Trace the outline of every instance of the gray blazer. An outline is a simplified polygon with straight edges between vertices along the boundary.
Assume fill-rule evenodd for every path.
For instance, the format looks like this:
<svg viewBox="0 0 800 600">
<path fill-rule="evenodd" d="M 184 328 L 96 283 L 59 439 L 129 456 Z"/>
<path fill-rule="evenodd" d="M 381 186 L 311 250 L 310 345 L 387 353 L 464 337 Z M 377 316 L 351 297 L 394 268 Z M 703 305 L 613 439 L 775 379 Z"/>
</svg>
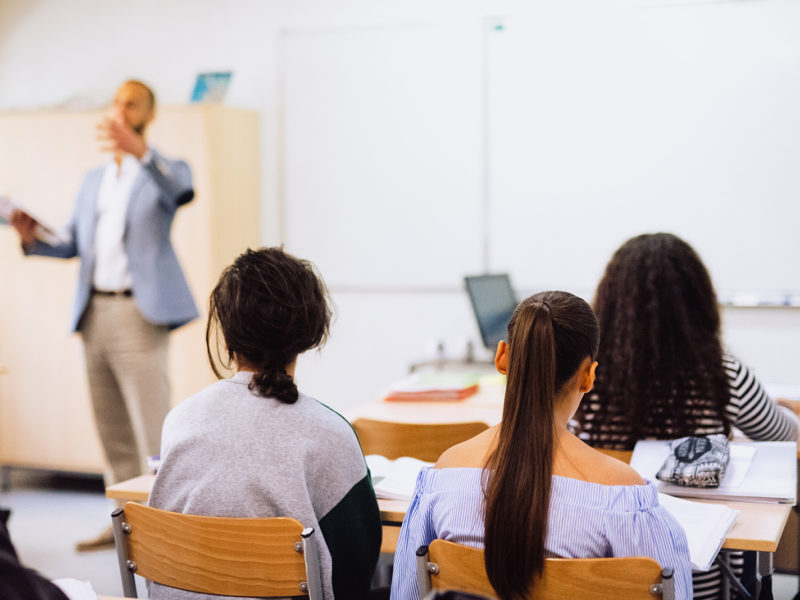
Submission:
<svg viewBox="0 0 800 600">
<path fill-rule="evenodd" d="M 175 213 L 178 207 L 191 201 L 194 196 L 190 169 L 186 162 L 166 159 L 151 148 L 152 159 L 143 166 L 132 187 L 123 240 L 129 262 L 134 298 L 143 316 L 151 323 L 176 328 L 198 317 L 198 312 L 170 240 L 170 230 Z M 77 331 L 90 299 L 95 261 L 95 236 L 97 203 L 104 167 L 99 167 L 87 173 L 78 193 L 74 211 L 66 227 L 69 240 L 54 246 L 38 241 L 23 248 L 25 253 L 61 258 L 80 257 L 80 270 L 71 322 L 72 331 Z"/>
</svg>

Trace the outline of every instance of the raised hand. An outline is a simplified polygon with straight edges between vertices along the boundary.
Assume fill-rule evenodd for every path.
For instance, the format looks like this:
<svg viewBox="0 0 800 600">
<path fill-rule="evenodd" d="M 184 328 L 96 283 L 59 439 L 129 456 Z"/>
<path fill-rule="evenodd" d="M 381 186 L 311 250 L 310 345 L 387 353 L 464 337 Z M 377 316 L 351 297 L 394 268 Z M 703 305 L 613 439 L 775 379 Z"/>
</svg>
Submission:
<svg viewBox="0 0 800 600">
<path fill-rule="evenodd" d="M 139 159 L 147 152 L 147 146 L 143 136 L 138 133 L 127 123 L 119 116 L 105 116 L 97 126 L 98 135 L 95 137 L 102 142 L 101 150 L 105 152 L 112 152 L 116 154 L 128 153 Z"/>
</svg>

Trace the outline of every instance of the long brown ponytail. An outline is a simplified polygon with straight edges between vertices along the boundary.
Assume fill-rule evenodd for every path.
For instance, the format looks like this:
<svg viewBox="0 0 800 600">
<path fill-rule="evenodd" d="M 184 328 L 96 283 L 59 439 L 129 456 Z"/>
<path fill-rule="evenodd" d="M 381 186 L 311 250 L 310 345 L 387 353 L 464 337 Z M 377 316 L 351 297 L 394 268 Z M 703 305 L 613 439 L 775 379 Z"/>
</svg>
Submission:
<svg viewBox="0 0 800 600">
<path fill-rule="evenodd" d="M 547 529 L 554 448 L 554 400 L 564 383 L 572 377 L 586 358 L 596 357 L 599 340 L 599 326 L 592 310 L 584 300 L 566 292 L 543 292 L 527 298 L 515 310 L 508 327 L 509 363 L 503 415 L 496 449 L 487 462 L 488 480 L 486 486 L 485 543 L 485 565 L 491 583 L 502 600 L 516 600 L 525 597 L 544 564 L 545 552 L 544 545 Z"/>
</svg>

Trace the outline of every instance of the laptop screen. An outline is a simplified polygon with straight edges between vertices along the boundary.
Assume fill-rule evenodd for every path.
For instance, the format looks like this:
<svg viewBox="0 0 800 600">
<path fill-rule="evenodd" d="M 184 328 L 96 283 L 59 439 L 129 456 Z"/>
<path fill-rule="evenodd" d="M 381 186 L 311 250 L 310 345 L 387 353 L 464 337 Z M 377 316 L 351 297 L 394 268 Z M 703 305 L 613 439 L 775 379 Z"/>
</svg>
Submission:
<svg viewBox="0 0 800 600">
<path fill-rule="evenodd" d="M 471 276 L 465 277 L 465 283 L 484 345 L 491 350 L 496 349 L 498 341 L 506 339 L 508 322 L 517 304 L 508 274 L 495 274 L 491 275 Z"/>
</svg>

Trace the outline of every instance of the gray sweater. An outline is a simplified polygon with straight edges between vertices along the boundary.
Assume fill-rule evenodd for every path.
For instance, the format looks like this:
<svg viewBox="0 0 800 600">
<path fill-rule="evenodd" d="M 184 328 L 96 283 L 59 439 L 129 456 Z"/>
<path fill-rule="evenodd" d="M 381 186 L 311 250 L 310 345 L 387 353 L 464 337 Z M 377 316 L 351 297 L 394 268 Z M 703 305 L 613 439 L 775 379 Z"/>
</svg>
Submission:
<svg viewBox="0 0 800 600">
<path fill-rule="evenodd" d="M 285 404 L 273 399 L 259 397 L 247 388 L 253 374 L 241 371 L 231 378 L 213 384 L 174 408 L 165 420 L 162 436 L 162 460 L 149 501 L 151 506 L 171 511 L 210 516 L 253 517 L 285 516 L 294 518 L 318 532 L 324 598 L 366 598 L 379 552 L 381 536 L 380 516 L 363 455 L 353 429 L 344 418 L 316 400 L 302 394 L 295 404 Z M 150 597 L 155 600 L 194 600 L 217 597 L 183 591 L 153 584 Z"/>
</svg>

